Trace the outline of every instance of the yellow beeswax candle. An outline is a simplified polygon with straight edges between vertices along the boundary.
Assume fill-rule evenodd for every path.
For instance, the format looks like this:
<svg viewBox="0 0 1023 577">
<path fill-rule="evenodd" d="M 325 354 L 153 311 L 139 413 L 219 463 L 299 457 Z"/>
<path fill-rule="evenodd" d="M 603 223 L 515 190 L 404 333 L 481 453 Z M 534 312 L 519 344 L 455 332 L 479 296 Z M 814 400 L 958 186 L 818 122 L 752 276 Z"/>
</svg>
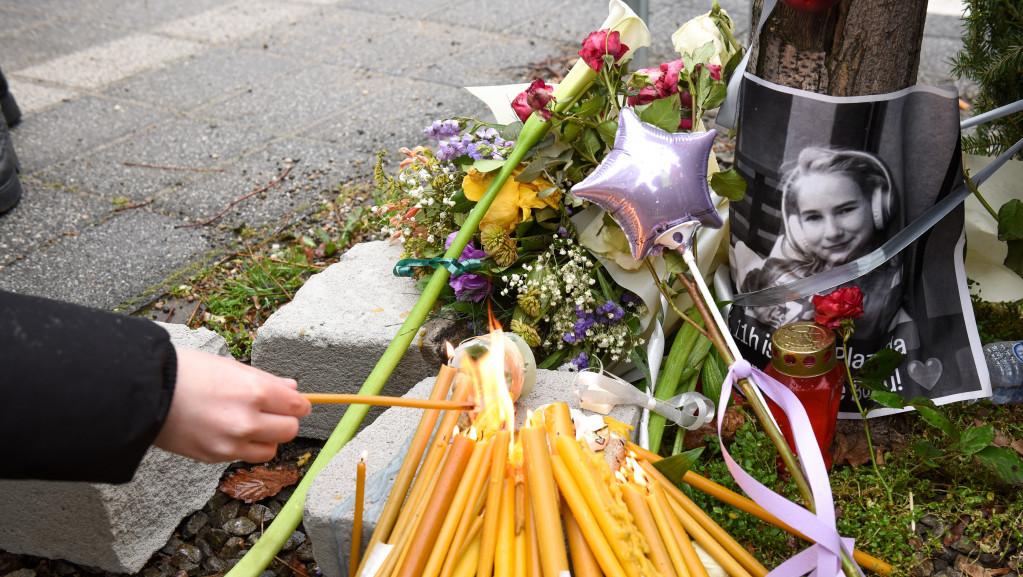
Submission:
<svg viewBox="0 0 1023 577">
<path fill-rule="evenodd" d="M 434 491 L 429 497 L 419 525 L 409 545 L 408 554 L 398 573 L 398 577 L 420 577 L 437 538 L 439 530 L 453 499 L 476 443 L 464 435 L 456 435 L 447 458 L 438 476 Z"/>
<path fill-rule="evenodd" d="M 513 577 L 514 572 L 515 538 L 514 482 L 512 478 L 506 477 L 502 491 L 499 514 L 498 535 L 494 556 L 494 577 Z"/>
<path fill-rule="evenodd" d="M 583 533 L 584 537 L 600 568 L 606 577 L 626 577 L 627 574 L 615 554 L 604 533 L 600 527 L 580 488 L 565 462 L 565 452 L 551 457 L 552 469 L 562 496 L 569 507 L 576 523 Z M 621 545 L 617 542 L 615 546 Z"/>
<path fill-rule="evenodd" d="M 634 523 L 646 540 L 650 551 L 649 557 L 661 577 L 677 577 L 666 547 L 660 534 L 644 495 L 640 490 L 628 483 L 621 483 L 621 489 L 623 498 L 633 518 Z"/>
<path fill-rule="evenodd" d="M 678 577 L 708 577 L 706 570 L 700 562 L 689 538 L 671 509 L 666 497 L 659 483 L 651 482 L 648 486 L 649 494 L 647 498 L 652 514 L 664 541 L 674 568 Z"/>
<path fill-rule="evenodd" d="M 564 497 L 564 490 L 562 490 L 562 501 L 561 506 L 563 523 L 565 528 L 566 538 L 568 545 L 573 574 L 576 577 L 599 577 L 603 576 L 598 562 L 592 551 L 581 528 Z"/>
<path fill-rule="evenodd" d="M 364 497 L 366 474 L 365 451 L 357 466 L 355 501 L 355 506 L 353 519 L 352 540 L 349 564 L 349 577 L 355 577 L 357 574 L 361 549 Z"/>
<path fill-rule="evenodd" d="M 478 559 L 477 577 L 491 577 L 493 570 L 494 553 L 496 546 L 499 523 L 500 501 L 506 472 L 511 432 L 506 430 L 500 430 L 495 433 L 493 439 L 494 446 L 489 474 L 489 480 L 486 489 L 486 497 L 480 551 Z"/>
<path fill-rule="evenodd" d="M 520 429 L 520 437 L 522 445 L 537 533 L 543 577 L 560 577 L 560 573 L 569 569 L 560 516 L 558 495 L 552 472 L 551 458 L 544 429 L 538 426 L 531 426 Z"/>
</svg>

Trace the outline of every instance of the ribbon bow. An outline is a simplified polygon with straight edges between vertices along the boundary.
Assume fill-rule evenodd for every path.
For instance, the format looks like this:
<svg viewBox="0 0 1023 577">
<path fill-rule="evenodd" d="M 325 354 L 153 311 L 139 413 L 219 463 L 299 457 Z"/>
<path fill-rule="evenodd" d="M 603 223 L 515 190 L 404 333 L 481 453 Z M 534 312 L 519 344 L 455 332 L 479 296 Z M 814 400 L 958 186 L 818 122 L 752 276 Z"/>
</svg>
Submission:
<svg viewBox="0 0 1023 577">
<path fill-rule="evenodd" d="M 429 267 L 435 269 L 442 267 L 446 269 L 450 272 L 452 277 L 456 276 L 476 270 L 482 267 L 482 262 L 478 259 L 468 259 L 463 261 L 459 261 L 453 258 L 436 257 L 429 259 L 416 259 L 410 258 L 400 259 L 395 265 L 393 271 L 394 276 L 407 277 L 413 276 L 414 272 L 414 267 Z"/>
<path fill-rule="evenodd" d="M 664 401 L 658 399 L 638 389 L 631 384 L 615 376 L 591 371 L 583 371 L 577 375 L 577 394 L 582 402 L 597 404 L 628 405 L 643 407 L 686 429 L 693 430 L 712 420 L 714 415 L 712 401 L 702 394 L 691 392 L 681 394 Z"/>
<path fill-rule="evenodd" d="M 843 575 L 841 553 L 853 559 L 854 539 L 841 537 L 836 529 L 833 499 L 823 458 L 803 406 L 791 391 L 763 372 L 752 367 L 749 362 L 741 359 L 732 364 L 722 386 L 720 402 L 717 411 L 717 427 L 723 456 L 730 472 L 740 487 L 752 498 L 767 510 L 805 535 L 813 536 L 815 543 L 775 568 L 769 575 L 776 577 L 797 577 L 810 573 L 818 577 L 839 576 Z M 748 379 L 785 412 L 791 425 L 800 465 L 809 483 L 814 498 L 816 514 L 784 498 L 761 484 L 748 474 L 732 459 L 720 437 L 725 408 L 734 383 L 743 378 Z"/>
</svg>

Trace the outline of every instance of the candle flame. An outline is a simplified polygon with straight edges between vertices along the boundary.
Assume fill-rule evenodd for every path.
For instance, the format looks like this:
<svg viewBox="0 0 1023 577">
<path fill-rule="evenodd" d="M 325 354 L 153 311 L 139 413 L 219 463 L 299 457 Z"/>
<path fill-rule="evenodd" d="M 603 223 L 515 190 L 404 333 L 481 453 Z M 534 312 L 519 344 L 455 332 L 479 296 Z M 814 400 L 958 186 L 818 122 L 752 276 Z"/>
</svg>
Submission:
<svg viewBox="0 0 1023 577">
<path fill-rule="evenodd" d="M 478 437 L 477 431 L 475 427 L 474 426 L 470 426 L 468 436 L 471 440 L 476 441 Z"/>
<path fill-rule="evenodd" d="M 368 450 L 363 450 L 361 457 L 362 462 L 363 461 L 367 461 L 366 460 L 368 456 Z"/>
<path fill-rule="evenodd" d="M 636 460 L 631 457 L 627 457 L 627 461 L 632 470 L 634 478 L 637 484 L 645 488 L 649 483 L 643 470 Z"/>
<path fill-rule="evenodd" d="M 622 472 L 621 470 L 617 470 L 616 472 L 615 470 L 615 478 L 621 483 L 627 483 L 628 481 L 626 477 Z"/>
<path fill-rule="evenodd" d="M 514 430 L 514 404 L 509 385 L 506 350 L 507 341 L 499 324 L 491 314 L 490 321 L 491 332 L 487 335 L 470 341 L 478 341 L 482 346 L 483 354 L 475 353 L 478 357 L 474 359 L 469 353 L 462 354 L 460 345 L 455 361 L 460 372 L 471 379 L 477 410 L 474 421 L 481 435 L 502 429 L 510 431 Z M 509 348 L 509 352 L 518 352 Z"/>
<path fill-rule="evenodd" d="M 449 365 L 455 354 L 455 349 L 449 341 L 445 341 L 446 353 L 447 353 L 448 363 Z"/>
<path fill-rule="evenodd" d="M 460 429 L 456 424 L 453 428 L 451 436 L 454 437 L 458 435 L 460 431 Z"/>
</svg>

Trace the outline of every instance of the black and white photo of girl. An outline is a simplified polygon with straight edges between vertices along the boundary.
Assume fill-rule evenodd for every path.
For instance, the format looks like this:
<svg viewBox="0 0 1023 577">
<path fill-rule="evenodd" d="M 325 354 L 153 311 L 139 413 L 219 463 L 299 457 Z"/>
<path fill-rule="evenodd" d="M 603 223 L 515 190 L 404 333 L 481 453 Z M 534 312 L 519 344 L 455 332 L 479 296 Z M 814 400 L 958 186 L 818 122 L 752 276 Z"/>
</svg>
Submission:
<svg viewBox="0 0 1023 577">
<path fill-rule="evenodd" d="M 888 346 L 907 356 L 886 385 L 906 398 L 924 396 L 940 403 L 979 398 L 990 394 L 963 266 L 964 223 L 961 205 L 898 255 L 878 249 L 961 183 L 958 99 L 954 88 L 918 86 L 890 94 L 859 97 L 831 97 L 779 86 L 747 74 L 742 89 L 734 167 L 747 183 L 746 197 L 730 206 L 730 271 L 734 294 L 746 294 L 808 278 L 831 268 L 883 253 L 883 264 L 843 286 L 858 286 L 864 295 L 864 316 L 856 321 L 846 361 L 855 373 L 874 352 Z M 764 306 L 732 306 L 728 326 L 746 360 L 762 368 L 769 362 L 771 333 L 783 324 L 815 317 L 810 298 L 789 297 Z M 839 415 L 844 418 L 859 418 L 847 391 Z M 815 294 L 826 294 L 839 287 L 822 286 Z M 892 412 L 879 409 L 874 416 Z"/>
</svg>

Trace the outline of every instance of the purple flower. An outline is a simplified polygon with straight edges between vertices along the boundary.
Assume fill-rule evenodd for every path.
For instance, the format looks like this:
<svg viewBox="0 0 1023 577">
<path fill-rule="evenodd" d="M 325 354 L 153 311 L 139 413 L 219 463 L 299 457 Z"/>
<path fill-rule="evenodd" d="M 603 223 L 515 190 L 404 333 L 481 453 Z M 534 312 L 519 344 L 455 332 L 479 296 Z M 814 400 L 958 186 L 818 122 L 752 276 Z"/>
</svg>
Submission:
<svg viewBox="0 0 1023 577">
<path fill-rule="evenodd" d="M 462 274 L 457 276 L 452 276 L 449 280 L 449 284 L 455 291 L 456 300 L 465 301 L 481 302 L 490 292 L 489 278 L 484 275 L 468 274 Z M 476 248 L 473 242 L 469 242 L 463 250 L 459 258 L 459 262 L 475 259 L 481 259 L 487 256 L 484 250 Z M 449 249 L 458 233 L 454 231 L 447 236 L 444 248 Z"/>
<path fill-rule="evenodd" d="M 432 125 L 424 129 L 424 133 L 433 140 L 438 141 L 446 138 L 450 138 L 458 135 L 460 131 L 460 127 L 458 121 L 449 119 L 443 121 L 435 120 Z"/>
<path fill-rule="evenodd" d="M 576 357 L 572 358 L 569 362 L 573 365 L 580 371 L 585 370 L 589 368 L 589 356 L 584 352 L 580 352 Z"/>
</svg>

